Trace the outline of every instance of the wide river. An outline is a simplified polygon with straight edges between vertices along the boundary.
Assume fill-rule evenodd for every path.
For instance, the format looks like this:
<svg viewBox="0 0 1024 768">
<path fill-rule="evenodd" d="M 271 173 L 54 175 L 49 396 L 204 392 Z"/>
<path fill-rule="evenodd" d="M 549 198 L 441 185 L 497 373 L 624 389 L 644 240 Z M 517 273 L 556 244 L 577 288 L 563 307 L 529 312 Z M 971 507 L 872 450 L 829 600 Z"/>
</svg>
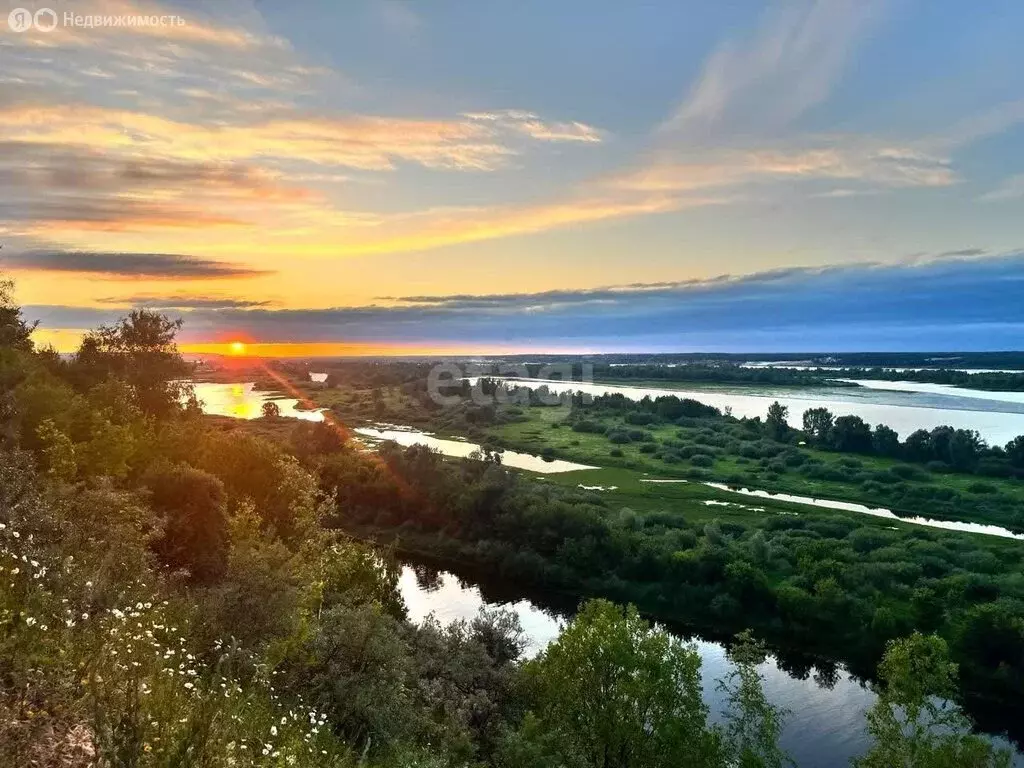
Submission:
<svg viewBox="0 0 1024 768">
<path fill-rule="evenodd" d="M 799 427 L 805 410 L 816 407 L 826 407 L 836 415 L 857 415 L 872 425 L 883 423 L 897 431 L 903 439 L 917 429 L 929 430 L 941 425 L 977 430 L 989 444 L 1002 446 L 1024 432 L 1024 392 L 994 392 L 923 383 L 857 380 L 858 387 L 787 387 L 767 385 L 688 385 L 655 387 L 620 384 L 528 379 L 515 379 L 515 385 L 533 388 L 545 386 L 553 393 L 578 391 L 593 395 L 620 394 L 633 400 L 666 395 L 693 399 L 723 410 L 729 407 L 735 417 L 765 417 L 769 405 L 776 400 L 789 409 L 788 420 L 792 426 Z"/>
<path fill-rule="evenodd" d="M 594 395 L 620 393 L 632 399 L 669 395 L 692 398 L 721 409 L 730 408 L 735 417 L 764 417 L 771 402 L 777 400 L 789 408 L 789 422 L 799 427 L 804 410 L 815 407 L 826 407 L 837 415 L 858 415 L 870 424 L 886 423 L 904 438 L 917 429 L 930 429 L 945 424 L 956 428 L 975 429 L 991 444 L 1001 446 L 1024 432 L 1024 393 L 972 390 L 937 384 L 858 380 L 858 387 L 689 386 L 685 388 L 636 386 L 541 380 L 516 380 L 518 385 L 536 388 L 545 384 L 552 392 L 581 391 Z M 251 382 L 227 383 L 200 383 L 193 384 L 206 413 L 249 419 L 261 417 L 263 404 L 268 401 L 276 402 L 283 416 L 322 422 L 320 411 L 298 409 L 299 401 L 276 392 L 257 390 Z"/>
<path fill-rule="evenodd" d="M 840 667 L 833 676 L 823 675 L 813 669 L 799 676 L 781 668 L 773 656 L 759 667 L 768 700 L 789 711 L 780 743 L 801 768 L 831 768 L 848 765 L 852 757 L 863 754 L 871 744 L 865 729 L 865 713 L 875 701 L 875 695 L 867 686 Z M 516 613 L 527 636 L 526 655 L 533 656 L 555 639 L 566 621 L 568 612 L 565 607 L 544 606 L 525 598 L 503 595 L 449 573 L 421 566 L 404 565 L 398 585 L 412 621 L 419 622 L 432 613 L 442 623 L 472 619 L 482 607 L 507 609 Z M 725 702 L 716 684 L 733 669 L 723 645 L 697 636 L 688 636 L 703 661 L 701 671 L 704 696 L 714 721 L 720 721 Z M 1024 755 L 1016 753 L 1014 766 L 1024 766 Z"/>
</svg>

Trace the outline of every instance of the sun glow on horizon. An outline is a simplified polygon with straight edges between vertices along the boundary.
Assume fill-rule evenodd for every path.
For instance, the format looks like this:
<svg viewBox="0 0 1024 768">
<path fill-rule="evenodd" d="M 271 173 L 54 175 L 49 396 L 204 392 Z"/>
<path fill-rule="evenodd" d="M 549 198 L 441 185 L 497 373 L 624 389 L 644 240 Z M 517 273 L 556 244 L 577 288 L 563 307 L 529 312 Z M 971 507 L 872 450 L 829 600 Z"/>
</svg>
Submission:
<svg viewBox="0 0 1024 768">
<path fill-rule="evenodd" d="M 235 341 L 230 343 L 229 348 L 231 354 L 235 356 L 240 356 L 245 355 L 247 348 L 245 343 L 240 341 Z"/>
</svg>

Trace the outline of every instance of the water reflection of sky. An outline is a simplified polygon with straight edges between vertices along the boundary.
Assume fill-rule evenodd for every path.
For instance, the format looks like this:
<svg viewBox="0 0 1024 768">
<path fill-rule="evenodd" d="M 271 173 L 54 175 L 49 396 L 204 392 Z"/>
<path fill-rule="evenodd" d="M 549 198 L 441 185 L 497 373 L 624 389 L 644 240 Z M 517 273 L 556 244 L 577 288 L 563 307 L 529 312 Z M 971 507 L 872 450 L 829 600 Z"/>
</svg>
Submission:
<svg viewBox="0 0 1024 768">
<path fill-rule="evenodd" d="M 876 699 L 873 692 L 841 667 L 833 667 L 831 675 L 812 669 L 801 677 L 780 668 L 775 658 L 770 656 L 759 668 L 768 700 L 787 711 L 781 745 L 801 768 L 830 768 L 849 765 L 852 758 L 865 753 L 870 743 L 865 728 L 865 714 Z M 399 580 L 399 588 L 407 607 L 410 620 L 418 624 L 431 614 L 441 623 L 474 618 L 482 607 L 507 609 L 516 613 L 528 639 L 526 655 L 532 657 L 554 640 L 566 622 L 564 618 L 527 600 L 491 602 L 484 599 L 478 586 L 461 580 L 453 573 L 404 565 Z M 712 721 L 721 721 L 726 698 L 717 685 L 733 668 L 721 643 L 696 638 L 691 640 L 701 658 L 702 687 Z M 1024 765 L 1024 756 L 1017 752 L 1012 764 L 1018 768 Z M 1009 746 L 1004 740 L 998 740 L 1001 746 Z"/>
<path fill-rule="evenodd" d="M 706 481 L 704 485 L 723 491 L 796 504 L 808 505 L 816 507 L 849 511 L 887 519 L 947 530 L 982 534 L 1024 540 L 1024 534 L 1018 534 L 1000 526 L 977 523 L 927 518 L 923 516 L 899 517 L 889 509 L 869 507 L 858 503 L 816 498 L 783 493 L 773 493 L 762 490 L 732 487 L 726 484 Z"/>
<path fill-rule="evenodd" d="M 862 752 L 867 744 L 864 728 L 864 713 L 874 700 L 874 695 L 841 669 L 830 687 L 822 686 L 813 675 L 799 679 L 780 669 L 772 657 L 760 666 L 766 694 L 773 703 L 790 710 L 783 738 L 783 745 L 803 768 L 817 768 L 846 764 L 849 758 Z M 407 605 L 410 620 L 418 624 L 431 613 L 442 623 L 472 619 L 483 606 L 511 610 L 517 614 L 529 640 L 526 654 L 532 657 L 554 640 L 566 621 L 527 600 L 503 603 L 487 603 L 476 585 L 461 582 L 457 576 L 446 572 L 433 573 L 429 584 L 421 583 L 413 566 L 403 566 L 398 587 Z M 733 669 L 721 644 L 698 639 L 693 642 L 702 660 L 701 676 L 704 695 L 715 721 L 720 721 L 725 699 L 716 684 Z"/>
<path fill-rule="evenodd" d="M 256 390 L 253 383 L 223 383 L 201 382 L 193 384 L 195 395 L 201 401 L 204 413 L 242 419 L 254 419 L 262 417 L 263 403 L 274 402 L 279 406 L 281 416 L 312 421 L 323 421 L 323 414 L 319 411 L 298 409 L 299 401 L 295 398 L 280 397 L 277 393 Z"/>
<path fill-rule="evenodd" d="M 373 440 L 385 440 L 392 441 L 404 446 L 419 445 L 427 446 L 447 456 L 466 457 L 481 449 L 479 445 L 465 441 L 437 438 L 424 432 L 408 428 L 379 428 L 361 427 L 352 430 L 356 433 Z M 503 450 L 500 455 L 503 465 L 514 468 L 527 470 L 543 474 L 547 474 L 596 468 L 558 459 L 549 461 L 537 456 L 513 451 Z"/>
</svg>

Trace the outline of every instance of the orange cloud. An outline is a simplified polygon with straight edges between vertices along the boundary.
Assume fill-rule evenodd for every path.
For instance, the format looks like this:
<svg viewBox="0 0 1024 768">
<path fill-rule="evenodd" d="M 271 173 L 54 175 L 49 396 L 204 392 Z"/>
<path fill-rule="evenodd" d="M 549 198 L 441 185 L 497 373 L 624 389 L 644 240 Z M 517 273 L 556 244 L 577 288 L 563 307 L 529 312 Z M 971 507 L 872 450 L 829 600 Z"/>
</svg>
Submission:
<svg viewBox="0 0 1024 768">
<path fill-rule="evenodd" d="M 468 120 L 426 120 L 362 116 L 338 117 L 296 117 L 235 125 L 209 125 L 183 122 L 139 112 L 82 105 L 32 106 L 13 107 L 0 111 L 0 140 L 126 151 L 145 151 L 148 157 L 170 157 L 184 160 L 229 161 L 261 157 L 273 157 L 352 167 L 367 170 L 391 170 L 396 159 L 419 163 L 425 167 L 488 170 L 500 167 L 514 150 L 494 142 L 486 127 Z"/>
</svg>

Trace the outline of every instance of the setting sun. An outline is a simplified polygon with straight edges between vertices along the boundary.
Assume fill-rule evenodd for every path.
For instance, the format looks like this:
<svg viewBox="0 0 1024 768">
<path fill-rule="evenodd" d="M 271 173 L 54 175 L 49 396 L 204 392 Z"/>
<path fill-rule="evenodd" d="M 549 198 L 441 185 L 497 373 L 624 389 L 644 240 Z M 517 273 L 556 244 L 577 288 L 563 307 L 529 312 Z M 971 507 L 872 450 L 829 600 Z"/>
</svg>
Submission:
<svg viewBox="0 0 1024 768">
<path fill-rule="evenodd" d="M 232 355 L 244 355 L 246 351 L 246 344 L 240 341 L 236 341 L 231 343 L 229 348 Z"/>
</svg>

